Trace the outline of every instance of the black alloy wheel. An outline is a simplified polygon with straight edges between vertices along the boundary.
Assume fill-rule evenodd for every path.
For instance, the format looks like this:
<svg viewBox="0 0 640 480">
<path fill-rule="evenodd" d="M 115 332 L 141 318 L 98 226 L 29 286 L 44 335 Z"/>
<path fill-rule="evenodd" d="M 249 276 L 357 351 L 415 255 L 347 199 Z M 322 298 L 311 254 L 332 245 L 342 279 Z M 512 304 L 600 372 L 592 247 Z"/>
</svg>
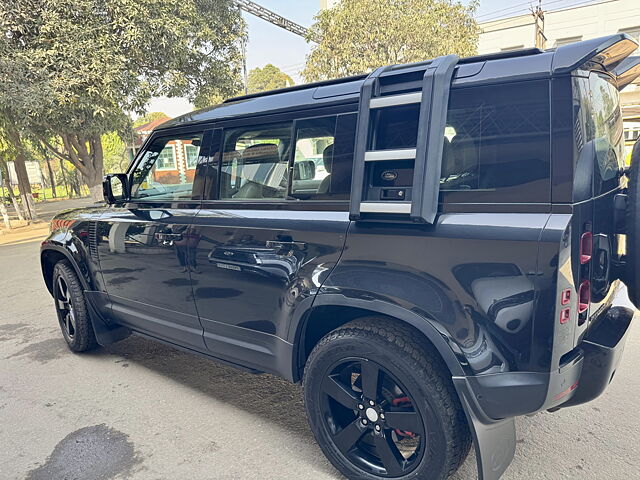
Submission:
<svg viewBox="0 0 640 480">
<path fill-rule="evenodd" d="M 89 314 L 81 282 L 71 264 L 63 259 L 54 266 L 51 288 L 59 324 L 68 347 L 75 352 L 82 352 L 95 349 L 98 345 Z"/>
<path fill-rule="evenodd" d="M 457 470 L 470 451 L 471 437 L 465 415 L 451 380 L 451 375 L 436 351 L 410 327 L 383 317 L 367 317 L 350 322 L 327 334 L 316 344 L 307 361 L 303 379 L 306 411 L 311 428 L 318 443 L 331 463 L 348 479 L 369 480 L 392 478 L 405 480 L 445 480 Z"/>
<path fill-rule="evenodd" d="M 69 288 L 63 276 L 58 276 L 54 288 L 54 296 L 57 314 L 61 328 L 66 339 L 73 341 L 76 331 L 76 323 L 74 306 L 70 296 Z"/>
<path fill-rule="evenodd" d="M 323 413 L 334 442 L 342 454 L 362 469 L 372 474 L 383 477 L 399 477 L 410 473 L 417 465 L 422 457 L 425 447 L 425 438 L 423 422 L 419 412 L 413 407 L 413 401 L 399 381 L 380 365 L 373 361 L 362 358 L 354 358 L 338 363 L 324 379 L 322 383 L 323 399 Z"/>
</svg>

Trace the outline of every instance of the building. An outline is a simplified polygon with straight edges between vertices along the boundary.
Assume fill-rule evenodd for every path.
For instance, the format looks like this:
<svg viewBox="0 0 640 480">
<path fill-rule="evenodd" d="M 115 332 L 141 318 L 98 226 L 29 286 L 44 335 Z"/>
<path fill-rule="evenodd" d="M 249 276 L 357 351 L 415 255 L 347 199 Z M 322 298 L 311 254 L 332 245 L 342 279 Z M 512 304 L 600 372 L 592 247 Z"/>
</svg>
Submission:
<svg viewBox="0 0 640 480">
<path fill-rule="evenodd" d="M 340 0 L 320 0 L 320 8 L 322 9 L 326 9 L 331 8 L 337 4 Z"/>
<path fill-rule="evenodd" d="M 159 155 L 159 157 L 154 167 L 154 178 L 157 180 L 162 178 L 161 183 L 166 184 L 181 184 L 193 182 L 193 180 L 198 159 L 199 147 L 190 143 L 185 141 L 176 140 L 168 143 Z M 146 140 L 151 134 L 156 127 L 171 119 L 165 116 L 134 128 L 134 143 L 133 148 L 129 147 L 132 157 L 138 152 Z"/>
<path fill-rule="evenodd" d="M 640 0 L 605 0 L 590 4 L 543 12 L 543 18 L 539 24 L 546 40 L 543 48 L 553 48 L 575 42 L 621 32 L 628 34 L 640 43 Z M 535 47 L 538 33 L 534 14 L 526 14 L 480 23 L 479 53 L 483 54 L 502 51 L 516 50 Z M 625 126 L 625 141 L 629 152 L 632 145 L 640 137 L 640 79 L 621 91 L 621 101 Z M 545 1 L 541 4 L 544 11 Z M 640 56 L 640 48 L 636 54 Z"/>
</svg>

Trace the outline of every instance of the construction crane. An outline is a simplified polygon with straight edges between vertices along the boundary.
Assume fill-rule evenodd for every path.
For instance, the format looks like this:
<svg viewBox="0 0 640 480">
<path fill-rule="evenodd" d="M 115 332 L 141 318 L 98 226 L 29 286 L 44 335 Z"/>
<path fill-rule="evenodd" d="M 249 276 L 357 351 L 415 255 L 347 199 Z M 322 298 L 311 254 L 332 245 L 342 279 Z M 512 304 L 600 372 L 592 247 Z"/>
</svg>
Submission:
<svg viewBox="0 0 640 480">
<path fill-rule="evenodd" d="M 305 38 L 308 38 L 309 30 L 306 28 L 252 1 L 248 0 L 235 0 L 235 3 L 243 10 L 277 26 Z"/>
</svg>

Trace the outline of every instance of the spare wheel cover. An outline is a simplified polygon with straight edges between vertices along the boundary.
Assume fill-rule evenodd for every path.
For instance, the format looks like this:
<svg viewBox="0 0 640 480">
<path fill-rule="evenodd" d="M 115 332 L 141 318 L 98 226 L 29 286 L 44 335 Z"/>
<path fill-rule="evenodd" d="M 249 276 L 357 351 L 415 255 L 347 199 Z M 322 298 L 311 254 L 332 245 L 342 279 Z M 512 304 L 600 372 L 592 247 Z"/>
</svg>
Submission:
<svg viewBox="0 0 640 480">
<path fill-rule="evenodd" d="M 640 308 L 640 141 L 637 141 L 633 149 L 631 159 L 631 166 L 628 175 L 628 197 L 626 217 L 626 248 L 625 283 L 627 285 L 629 297 L 636 307 Z"/>
</svg>

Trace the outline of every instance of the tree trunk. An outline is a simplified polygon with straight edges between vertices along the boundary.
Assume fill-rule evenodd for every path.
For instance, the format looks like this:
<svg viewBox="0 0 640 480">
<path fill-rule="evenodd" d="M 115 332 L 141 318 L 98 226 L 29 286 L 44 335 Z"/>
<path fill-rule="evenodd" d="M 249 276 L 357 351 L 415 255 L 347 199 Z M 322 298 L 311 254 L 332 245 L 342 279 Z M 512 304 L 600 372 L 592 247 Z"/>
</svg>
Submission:
<svg viewBox="0 0 640 480">
<path fill-rule="evenodd" d="M 24 147 L 19 132 L 11 129 L 7 129 L 8 135 L 14 147 L 16 152 L 14 161 L 14 165 L 18 182 L 18 186 L 25 216 L 27 220 L 33 220 L 37 219 L 37 215 L 35 209 L 30 183 L 26 167 L 26 161 L 24 153 Z"/>
<path fill-rule="evenodd" d="M 44 145 L 59 158 L 67 160 L 72 164 L 81 175 L 83 180 L 88 186 L 91 196 L 94 201 L 102 201 L 102 187 L 101 187 L 103 175 L 104 155 L 100 135 L 95 135 L 88 138 L 77 134 L 60 134 L 60 138 L 64 147 L 60 149 L 43 138 L 41 139 Z"/>
<path fill-rule="evenodd" d="M 47 155 L 46 160 L 46 162 L 50 179 L 50 182 L 52 190 L 52 196 L 53 198 L 57 198 L 56 187 L 56 183 L 55 178 L 51 164 L 50 158 Z"/>
<path fill-rule="evenodd" d="M 2 176 L 4 184 L 7 189 L 14 208 L 19 220 L 25 220 L 25 218 L 22 209 L 14 192 L 11 183 L 8 173 L 8 169 L 7 165 L 4 161 L 0 161 L 0 168 L 2 171 Z"/>
</svg>

